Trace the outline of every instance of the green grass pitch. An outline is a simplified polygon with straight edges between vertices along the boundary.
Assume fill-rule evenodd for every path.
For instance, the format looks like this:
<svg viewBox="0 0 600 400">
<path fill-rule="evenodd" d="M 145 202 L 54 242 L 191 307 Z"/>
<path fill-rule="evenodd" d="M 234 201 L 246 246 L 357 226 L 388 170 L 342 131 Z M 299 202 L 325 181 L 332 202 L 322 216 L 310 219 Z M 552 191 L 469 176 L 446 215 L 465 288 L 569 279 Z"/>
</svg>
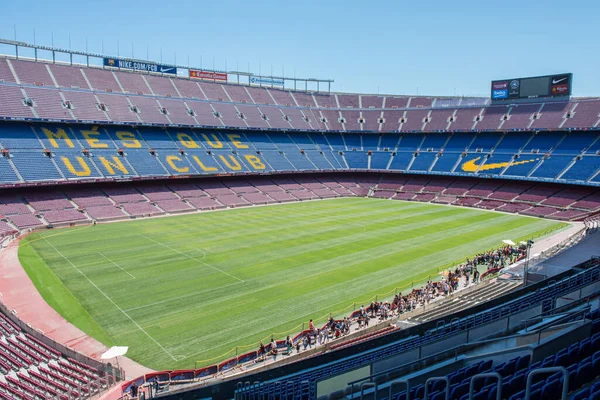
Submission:
<svg viewBox="0 0 600 400">
<path fill-rule="evenodd" d="M 258 340 L 266 340 L 275 332 L 278 339 L 299 331 L 302 323 L 312 318 L 321 323 L 331 312 L 342 315 L 377 296 L 392 296 L 396 288 L 408 288 L 467 256 L 501 245 L 501 239 L 521 240 L 546 234 L 567 224 L 540 219 L 462 208 L 410 202 L 357 198 L 345 198 L 332 200 L 305 202 L 131 221 L 34 233 L 23 241 L 19 250 L 20 261 L 46 301 L 71 323 L 107 345 L 125 345 L 130 347 L 128 356 L 153 369 L 193 368 L 196 360 L 199 366 L 220 361 L 232 355 L 256 349 Z"/>
</svg>

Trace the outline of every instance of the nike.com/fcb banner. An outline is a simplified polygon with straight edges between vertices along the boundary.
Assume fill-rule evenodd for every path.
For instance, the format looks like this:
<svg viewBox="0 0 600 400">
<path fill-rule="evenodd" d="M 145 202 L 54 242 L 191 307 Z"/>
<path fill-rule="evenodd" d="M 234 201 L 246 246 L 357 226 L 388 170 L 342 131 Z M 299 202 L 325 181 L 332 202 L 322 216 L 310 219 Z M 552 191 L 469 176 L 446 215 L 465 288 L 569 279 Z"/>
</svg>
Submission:
<svg viewBox="0 0 600 400">
<path fill-rule="evenodd" d="M 177 74 L 177 67 L 170 67 L 159 64 L 124 60 L 112 58 L 104 58 L 104 66 L 137 71 L 143 71 L 175 75 Z"/>
<path fill-rule="evenodd" d="M 189 78 L 208 80 L 223 82 L 228 82 L 228 73 L 220 73 L 212 71 L 194 70 L 190 69 L 189 72 Z"/>
</svg>

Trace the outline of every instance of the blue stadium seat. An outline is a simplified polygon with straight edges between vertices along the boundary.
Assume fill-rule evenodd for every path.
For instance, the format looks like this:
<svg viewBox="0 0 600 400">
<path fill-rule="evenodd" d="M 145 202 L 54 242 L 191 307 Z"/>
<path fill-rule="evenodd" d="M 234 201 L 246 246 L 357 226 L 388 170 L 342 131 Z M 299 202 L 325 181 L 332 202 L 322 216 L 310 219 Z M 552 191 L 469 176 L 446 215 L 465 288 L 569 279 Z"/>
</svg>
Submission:
<svg viewBox="0 0 600 400">
<path fill-rule="evenodd" d="M 580 363 L 577 369 L 576 387 L 582 386 L 592 380 L 596 375 L 593 369 L 591 361 L 584 363 Z"/>
<path fill-rule="evenodd" d="M 486 371 L 490 370 L 493 364 L 493 360 L 487 360 L 483 362 L 482 362 L 479 367 L 478 373 L 482 373 Z"/>
<path fill-rule="evenodd" d="M 392 157 L 390 152 L 373 152 L 371 156 L 371 162 L 370 169 L 377 170 L 386 170 L 389 163 Z"/>
<path fill-rule="evenodd" d="M 591 351 L 594 352 L 600 351 L 600 333 L 597 333 L 592 336 L 591 345 Z"/>
<path fill-rule="evenodd" d="M 596 392 L 595 392 L 590 395 L 587 400 L 600 400 L 600 391 Z"/>
<path fill-rule="evenodd" d="M 454 167 L 461 158 L 461 153 L 444 152 L 441 156 L 439 156 L 437 160 L 431 169 L 431 171 L 440 172 L 451 172 Z"/>
<path fill-rule="evenodd" d="M 542 364 L 543 363 L 539 361 L 534 363 L 529 366 L 529 370 L 540 368 L 541 368 Z"/>
<path fill-rule="evenodd" d="M 368 165 L 368 154 L 364 151 L 345 151 L 344 156 L 349 168 L 352 169 L 367 169 Z"/>
<path fill-rule="evenodd" d="M 554 360 L 554 366 L 561 366 L 566 367 L 568 364 L 569 366 L 569 359 L 568 354 L 564 353 L 562 354 L 557 354 Z"/>
<path fill-rule="evenodd" d="M 459 370 L 448 376 L 450 380 L 451 385 L 453 385 L 462 382 L 465 377 L 464 375 L 464 371 L 463 370 Z"/>
<path fill-rule="evenodd" d="M 543 389 L 539 388 L 535 390 L 532 390 L 530 395 L 529 400 L 541 400 L 542 398 L 542 390 Z"/>
<path fill-rule="evenodd" d="M 576 372 L 578 367 L 578 364 L 576 363 L 574 363 L 572 364 L 567 367 L 567 371 L 572 372 Z"/>
<path fill-rule="evenodd" d="M 488 392 L 487 390 L 483 390 L 474 394 L 472 398 L 474 400 L 487 400 L 488 398 Z M 462 396 L 461 399 L 462 400 L 469 400 L 469 395 L 467 392 L 467 394 Z"/>
<path fill-rule="evenodd" d="M 294 143 L 301 149 L 306 150 L 304 151 L 311 150 L 318 150 L 320 149 L 318 145 L 314 143 L 310 135 L 306 133 L 296 132 L 290 136 Z"/>
<path fill-rule="evenodd" d="M 150 154 L 148 150 L 130 150 L 126 152 L 126 159 L 139 175 L 146 176 L 161 176 L 168 175 L 168 173 L 159 161 L 157 157 Z"/>
<path fill-rule="evenodd" d="M 437 152 L 420 152 L 415 158 L 412 164 L 409 169 L 411 171 L 416 171 L 427 172 L 430 168 L 435 160 L 437 156 Z"/>
<path fill-rule="evenodd" d="M 267 150 L 265 151 L 261 151 L 261 158 L 265 159 L 265 160 L 274 170 L 279 171 L 295 171 L 295 168 L 285 156 L 281 154 L 277 151 L 271 150 Z"/>
<path fill-rule="evenodd" d="M 10 124 L 3 124 L 0 127 L 0 143 L 4 148 L 12 150 L 19 149 L 31 149 L 40 150 L 44 148 L 38 138 L 29 125 L 17 123 L 12 123 Z"/>
<path fill-rule="evenodd" d="M 327 141 L 333 150 L 339 150 L 343 151 L 347 150 L 345 143 L 343 139 L 342 135 L 341 135 L 337 133 L 332 133 L 325 136 L 324 136 L 326 141 Z"/>
<path fill-rule="evenodd" d="M 515 370 L 516 371 L 518 371 L 528 367 L 531 357 L 530 355 L 526 355 L 526 356 L 519 357 L 519 358 L 516 363 Z"/>
<path fill-rule="evenodd" d="M 393 156 L 392 161 L 389 168 L 391 170 L 407 170 L 408 167 L 414 156 L 414 152 L 408 152 L 402 151 L 404 152 L 397 152 L 395 156 Z"/>
<path fill-rule="evenodd" d="M 580 354 L 589 354 L 591 350 L 591 342 L 590 338 L 585 338 L 587 339 L 582 340 L 579 345 L 579 350 Z"/>
<path fill-rule="evenodd" d="M 483 152 L 488 152 L 492 150 L 499 142 L 503 135 L 497 132 L 480 132 L 476 137 L 470 145 L 469 147 L 469 151 L 473 151 L 476 149 L 482 149 Z"/>
<path fill-rule="evenodd" d="M 434 380 L 431 390 L 431 392 L 435 392 L 442 391 L 444 390 L 446 386 L 446 382 L 442 380 L 436 380 L 435 382 Z"/>
<path fill-rule="evenodd" d="M 568 390 L 569 392 L 575 389 L 575 382 L 577 374 L 577 373 L 576 369 L 575 371 L 570 371 L 568 372 L 569 378 L 569 383 Z M 560 381 L 562 386 L 564 379 L 564 378 L 561 377 Z"/>
<path fill-rule="evenodd" d="M 13 163 L 26 181 L 36 181 L 59 180 L 63 179 L 52 160 L 40 150 L 33 151 L 21 150 L 11 150 L 12 160 Z"/>
<path fill-rule="evenodd" d="M 561 178 L 568 180 L 574 180 L 585 181 L 589 179 L 595 172 L 600 166 L 600 160 L 598 156 L 593 155 L 587 155 L 576 161 L 575 164 L 564 173 Z"/>
<path fill-rule="evenodd" d="M 534 177 L 545 178 L 549 178 L 554 179 L 574 160 L 574 156 L 565 156 L 553 155 L 548 158 L 544 160 L 540 167 L 533 172 L 531 176 Z"/>
<path fill-rule="evenodd" d="M 575 393 L 571 398 L 571 400 L 584 400 L 588 398 L 590 394 L 590 390 L 587 388 L 585 388 Z"/>
<path fill-rule="evenodd" d="M 296 149 L 297 150 L 286 151 L 285 155 L 287 158 L 294 166 L 298 170 L 313 170 L 317 169 L 315 166 L 307 156 Z"/>
<path fill-rule="evenodd" d="M 469 383 L 462 383 L 451 390 L 450 396 L 452 399 L 461 398 L 464 394 L 468 394 L 469 388 Z"/>
<path fill-rule="evenodd" d="M 600 357 L 599 357 L 592 361 L 592 370 L 595 371 L 600 371 Z"/>
<path fill-rule="evenodd" d="M 150 148 L 155 149 L 177 149 L 178 147 L 175 141 L 173 141 L 169 135 L 166 130 L 157 128 L 145 128 L 139 130 L 140 135 Z"/>
<path fill-rule="evenodd" d="M 525 399 L 525 390 L 522 390 L 512 395 L 509 399 L 510 400 L 521 400 Z"/>
<path fill-rule="evenodd" d="M 415 397 L 418 398 L 424 398 L 425 386 L 422 384 L 415 386 Z M 412 387 L 411 389 L 411 394 L 412 392 Z"/>
<path fill-rule="evenodd" d="M 465 377 L 471 377 L 478 373 L 479 369 L 480 363 L 478 363 L 471 366 L 469 366 L 465 372 Z"/>
<path fill-rule="evenodd" d="M 492 386 L 491 386 L 488 392 L 488 395 L 487 400 L 494 400 L 496 399 L 497 387 L 498 386 L 494 385 Z"/>
<path fill-rule="evenodd" d="M 353 149 L 362 150 L 363 148 L 361 135 L 357 134 L 344 134 L 343 137 L 347 149 L 351 150 Z"/>
<path fill-rule="evenodd" d="M 532 384 L 531 388 L 531 392 L 537 391 L 542 389 L 546 383 L 546 381 L 544 380 L 542 380 Z M 524 381 L 527 382 L 527 379 Z"/>
<path fill-rule="evenodd" d="M 0 157 L 0 182 L 18 182 L 20 181 L 18 177 L 9 162 L 7 158 L 3 157 Z"/>
<path fill-rule="evenodd" d="M 338 168 L 331 164 L 320 151 L 304 151 L 307 157 L 318 169 L 323 170 L 333 170 Z"/>
<path fill-rule="evenodd" d="M 516 393 L 520 390 L 524 388 L 526 380 L 526 376 L 527 375 L 523 374 L 521 375 L 517 375 L 515 376 L 511 379 L 509 379 L 510 387 L 510 392 L 512 393 Z"/>
<path fill-rule="evenodd" d="M 558 380 L 553 380 L 548 383 L 543 382 L 545 383 L 544 384 L 542 388 L 542 398 L 546 398 L 550 399 L 551 398 L 558 393 L 560 393 L 561 388 L 560 381 Z"/>
<path fill-rule="evenodd" d="M 592 333 L 597 334 L 595 333 L 600 333 L 600 319 L 597 319 L 593 321 L 592 326 Z"/>
<path fill-rule="evenodd" d="M 517 359 L 512 359 L 505 364 L 503 369 L 502 370 L 501 375 L 504 377 L 514 374 L 517 362 Z"/>
</svg>

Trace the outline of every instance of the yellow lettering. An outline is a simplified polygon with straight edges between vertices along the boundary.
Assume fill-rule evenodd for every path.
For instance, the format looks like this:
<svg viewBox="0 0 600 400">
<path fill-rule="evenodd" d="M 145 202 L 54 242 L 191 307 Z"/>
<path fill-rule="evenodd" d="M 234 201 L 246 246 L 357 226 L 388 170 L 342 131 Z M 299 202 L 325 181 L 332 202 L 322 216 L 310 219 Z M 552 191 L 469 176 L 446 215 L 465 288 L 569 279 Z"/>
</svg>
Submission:
<svg viewBox="0 0 600 400">
<path fill-rule="evenodd" d="M 119 170 L 120 171 L 124 174 L 128 174 L 129 172 L 128 171 L 121 161 L 117 156 L 113 156 L 113 161 L 110 161 L 103 156 L 100 156 L 99 158 L 101 162 L 110 175 L 115 175 L 115 169 Z"/>
<path fill-rule="evenodd" d="M 194 160 L 202 170 L 208 172 L 213 171 L 217 171 L 218 169 L 219 168 L 213 167 L 209 167 L 205 166 L 201 160 L 200 161 L 199 157 L 194 155 L 192 158 L 194 159 Z"/>
<path fill-rule="evenodd" d="M 262 170 L 266 168 L 266 167 L 259 157 L 252 155 L 244 155 L 245 159 L 249 162 L 254 169 L 258 170 Z"/>
<path fill-rule="evenodd" d="M 56 139 L 63 139 L 69 148 L 75 148 L 71 140 L 65 130 L 59 127 L 56 133 L 42 126 L 42 130 L 50 142 L 50 143 L 55 149 L 60 147 Z"/>
<path fill-rule="evenodd" d="M 238 171 L 242 169 L 242 167 L 238 161 L 237 162 L 236 158 L 231 155 L 229 155 L 229 159 L 230 158 L 234 165 L 231 165 L 228 161 L 223 155 L 219 155 L 219 157 L 224 163 L 227 167 L 234 171 Z"/>
<path fill-rule="evenodd" d="M 236 147 L 242 149 L 246 149 L 250 147 L 248 146 L 243 144 L 239 139 L 241 139 L 241 136 L 237 134 L 228 134 L 227 136 L 230 140 L 232 144 Z"/>
<path fill-rule="evenodd" d="M 166 157 L 167 162 L 171 167 L 174 170 L 181 173 L 185 173 L 189 171 L 189 167 L 178 167 L 175 163 L 174 161 L 182 161 L 182 159 L 181 158 L 176 156 L 171 155 Z"/>
<path fill-rule="evenodd" d="M 123 142 L 123 146 L 129 148 L 140 148 L 142 147 L 140 142 L 136 139 L 134 134 L 132 132 L 124 131 L 117 131 L 116 134 L 117 138 L 121 140 Z"/>
<path fill-rule="evenodd" d="M 222 143 L 215 134 L 211 134 L 213 141 L 211 141 L 206 134 L 203 133 L 202 136 L 210 146 L 217 149 L 222 148 L 223 148 L 223 144 Z"/>
<path fill-rule="evenodd" d="M 80 177 L 90 176 L 91 172 L 91 171 L 89 167 L 83 158 L 78 156 L 76 158 L 81 168 L 81 171 L 77 171 L 70 161 L 69 158 L 65 157 L 61 157 L 61 159 L 69 171 L 74 175 Z"/>
<path fill-rule="evenodd" d="M 177 137 L 181 144 L 187 148 L 199 148 L 202 147 L 198 145 L 191 136 L 185 133 L 179 133 L 178 132 Z"/>
<path fill-rule="evenodd" d="M 92 130 L 82 130 L 81 133 L 85 138 L 87 142 L 91 148 L 109 148 L 108 144 L 104 143 L 101 143 L 99 139 L 95 138 L 100 135 L 100 132 L 98 132 L 98 127 L 93 125 Z"/>
</svg>

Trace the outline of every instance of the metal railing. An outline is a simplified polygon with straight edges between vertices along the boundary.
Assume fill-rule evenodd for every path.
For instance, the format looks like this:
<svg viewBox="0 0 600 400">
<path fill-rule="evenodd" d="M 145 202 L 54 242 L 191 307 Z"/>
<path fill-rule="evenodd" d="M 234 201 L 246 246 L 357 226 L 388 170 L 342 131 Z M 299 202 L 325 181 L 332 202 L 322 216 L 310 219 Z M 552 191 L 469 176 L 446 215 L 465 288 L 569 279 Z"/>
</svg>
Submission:
<svg viewBox="0 0 600 400">
<path fill-rule="evenodd" d="M 469 400 L 472 400 L 475 394 L 475 382 L 477 379 L 488 378 L 497 378 L 497 385 L 496 400 L 501 400 L 502 396 L 502 376 L 497 372 L 490 372 L 488 373 L 483 373 L 477 374 L 472 377 L 470 381 L 469 392 Z"/>
</svg>

